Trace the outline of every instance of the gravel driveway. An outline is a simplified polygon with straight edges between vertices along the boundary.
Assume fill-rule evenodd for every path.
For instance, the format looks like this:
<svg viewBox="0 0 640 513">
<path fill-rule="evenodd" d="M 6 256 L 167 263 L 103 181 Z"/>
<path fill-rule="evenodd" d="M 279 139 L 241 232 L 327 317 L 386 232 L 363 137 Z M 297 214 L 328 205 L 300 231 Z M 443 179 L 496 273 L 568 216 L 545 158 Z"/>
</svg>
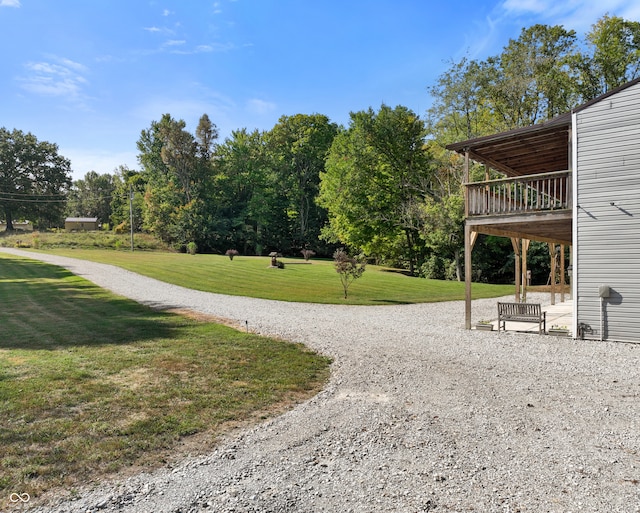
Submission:
<svg viewBox="0 0 640 513">
<path fill-rule="evenodd" d="M 465 331 L 463 302 L 370 307 L 299 304 L 209 294 L 176 287 L 106 265 L 60 257 L 5 250 L 57 264 L 119 294 L 154 306 L 187 308 L 230 319 L 250 330 L 301 342 L 333 358 L 332 377 L 325 391 L 285 414 L 222 441 L 214 453 L 184 460 L 180 465 L 79 492 L 77 498 L 32 511 L 71 512 L 125 511 L 130 512 L 341 512 L 640 512 L 640 345 L 582 341 L 530 334 Z M 474 301 L 474 319 L 495 317 L 496 299 Z M 546 301 L 546 295 L 530 299 Z"/>
</svg>

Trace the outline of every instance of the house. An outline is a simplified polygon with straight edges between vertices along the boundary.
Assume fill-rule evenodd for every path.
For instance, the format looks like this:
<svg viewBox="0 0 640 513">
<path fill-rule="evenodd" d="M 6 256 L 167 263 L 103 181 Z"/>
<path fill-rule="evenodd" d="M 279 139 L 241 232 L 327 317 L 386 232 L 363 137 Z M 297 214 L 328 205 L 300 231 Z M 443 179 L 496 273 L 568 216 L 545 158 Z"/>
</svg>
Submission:
<svg viewBox="0 0 640 513">
<path fill-rule="evenodd" d="M 69 232 L 76 231 L 86 231 L 97 230 L 99 229 L 98 218 L 96 217 L 69 217 L 65 219 L 65 231 Z"/>
<path fill-rule="evenodd" d="M 471 269 L 473 245 L 479 232 L 511 238 L 516 256 L 516 299 L 526 271 L 526 250 L 529 240 L 548 242 L 551 256 L 569 247 L 571 252 L 573 312 L 572 334 L 583 339 L 640 342 L 640 79 L 636 79 L 562 115 L 540 124 L 452 144 L 446 148 L 465 155 L 465 269 Z M 507 178 L 468 183 L 470 159 L 501 172 Z M 465 327 L 471 328 L 471 273 L 466 273 Z M 560 269 L 562 283 L 565 269 Z"/>
</svg>

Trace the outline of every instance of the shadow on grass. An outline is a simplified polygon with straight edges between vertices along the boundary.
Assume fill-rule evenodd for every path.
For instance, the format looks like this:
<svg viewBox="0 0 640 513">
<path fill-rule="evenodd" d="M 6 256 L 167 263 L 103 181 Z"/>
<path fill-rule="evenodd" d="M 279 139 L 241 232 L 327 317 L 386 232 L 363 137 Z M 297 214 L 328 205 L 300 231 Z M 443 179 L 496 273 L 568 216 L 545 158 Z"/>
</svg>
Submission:
<svg viewBox="0 0 640 513">
<path fill-rule="evenodd" d="M 409 277 L 417 277 L 413 275 L 412 275 L 409 270 L 402 269 L 384 268 L 386 269 L 381 269 L 381 272 L 385 273 L 398 274 L 403 275 Z"/>
<path fill-rule="evenodd" d="M 415 302 L 407 301 L 394 300 L 380 299 L 376 299 L 375 298 L 374 303 L 378 304 L 387 305 L 410 305 L 415 304 Z"/>
<path fill-rule="evenodd" d="M 158 312 L 130 300 L 112 294 L 62 268 L 36 261 L 12 257 L 1 257 L 0 262 L 0 323 L 3 333 L 0 339 L 0 348 L 11 349 L 56 349 L 75 346 L 93 346 L 109 344 L 123 344 L 157 338 L 169 338 L 184 321 L 174 314 Z"/>
</svg>

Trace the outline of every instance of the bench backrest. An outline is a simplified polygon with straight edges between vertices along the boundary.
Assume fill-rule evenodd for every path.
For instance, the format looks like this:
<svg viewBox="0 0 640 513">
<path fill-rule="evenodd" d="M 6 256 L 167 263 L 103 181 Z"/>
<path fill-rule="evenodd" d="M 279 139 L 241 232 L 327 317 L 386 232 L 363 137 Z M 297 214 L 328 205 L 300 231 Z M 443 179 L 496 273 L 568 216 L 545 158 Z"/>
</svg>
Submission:
<svg viewBox="0 0 640 513">
<path fill-rule="evenodd" d="M 499 314 L 504 315 L 522 315 L 541 316 L 541 305 L 538 303 L 506 303 L 498 302 L 498 310 Z"/>
</svg>

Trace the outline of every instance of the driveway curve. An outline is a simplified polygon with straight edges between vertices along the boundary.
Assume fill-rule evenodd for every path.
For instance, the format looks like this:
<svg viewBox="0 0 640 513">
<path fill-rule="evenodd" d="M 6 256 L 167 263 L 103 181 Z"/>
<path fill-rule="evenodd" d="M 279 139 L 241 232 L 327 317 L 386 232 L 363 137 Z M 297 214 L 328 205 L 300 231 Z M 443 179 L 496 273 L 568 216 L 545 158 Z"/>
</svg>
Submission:
<svg viewBox="0 0 640 513">
<path fill-rule="evenodd" d="M 155 307 L 189 309 L 228 319 L 252 331 L 300 342 L 334 358 L 331 381 L 319 395 L 280 416 L 226 438 L 208 455 L 184 459 L 179 465 L 80 490 L 76 497 L 33 509 L 38 512 L 96 512 L 100 511 L 161 512 L 409 512 L 559 512 L 580 511 L 625 512 L 640 511 L 640 347 L 636 345 L 571 340 L 539 335 L 468 331 L 463 329 L 464 303 L 458 302 L 374 307 L 302 304 L 212 294 L 185 289 L 104 264 L 9 249 L 3 251 L 60 265 L 110 291 Z M 496 299 L 474 301 L 474 318 L 494 318 Z"/>
</svg>

